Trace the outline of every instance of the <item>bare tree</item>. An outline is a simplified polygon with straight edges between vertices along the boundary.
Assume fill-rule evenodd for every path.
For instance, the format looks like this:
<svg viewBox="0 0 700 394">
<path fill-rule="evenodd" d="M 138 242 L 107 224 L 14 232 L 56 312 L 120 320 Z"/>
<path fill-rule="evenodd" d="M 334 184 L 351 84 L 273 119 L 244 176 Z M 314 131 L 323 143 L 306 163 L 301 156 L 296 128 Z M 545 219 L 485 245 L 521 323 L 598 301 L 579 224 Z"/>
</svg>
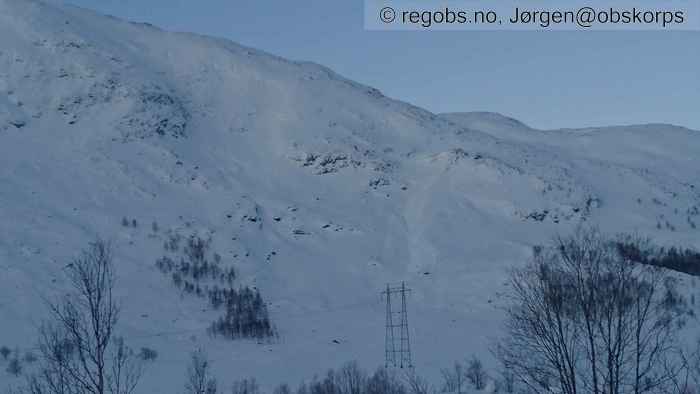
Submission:
<svg viewBox="0 0 700 394">
<path fill-rule="evenodd" d="M 192 352 L 190 364 L 187 370 L 187 380 L 185 384 L 185 394 L 217 394 L 217 380 L 212 376 L 211 369 L 211 364 L 205 352 L 201 349 L 197 349 L 196 351 Z"/>
<path fill-rule="evenodd" d="M 412 370 L 411 370 L 406 373 L 405 377 L 408 393 L 413 394 L 430 394 L 435 391 L 425 379 Z"/>
<path fill-rule="evenodd" d="M 606 238 L 594 229 L 580 229 L 571 237 L 556 239 L 551 247 L 538 250 L 530 264 L 513 272 L 509 281 L 512 291 L 512 304 L 507 310 L 507 338 L 496 347 L 496 354 L 507 368 L 532 392 L 547 392 L 608 394 L 662 392 L 672 386 L 685 364 L 676 352 L 678 324 L 685 310 L 683 298 L 678 294 L 674 280 L 661 268 L 642 264 L 621 252 L 618 247 L 622 238 L 625 244 L 633 243 L 641 250 L 649 250 L 648 241 L 633 237 Z"/>
<path fill-rule="evenodd" d="M 500 377 L 495 380 L 496 388 L 495 392 L 514 393 L 516 390 L 515 377 L 511 370 L 503 369 L 500 373 Z"/>
<path fill-rule="evenodd" d="M 51 314 L 50 320 L 44 323 L 40 331 L 39 345 L 42 362 L 39 373 L 30 379 L 29 391 L 34 394 L 133 394 L 141 374 L 141 364 L 134 359 L 131 351 L 115 333 L 120 310 L 113 295 L 115 280 L 111 248 L 106 242 L 99 240 L 90 245 L 80 256 L 67 266 L 67 274 L 72 290 L 58 301 L 48 303 Z"/>
<path fill-rule="evenodd" d="M 367 380 L 367 376 L 360 368 L 357 363 L 353 361 L 345 364 L 340 370 L 335 377 L 336 383 L 340 391 L 340 394 L 362 394 Z"/>
<path fill-rule="evenodd" d="M 460 394 L 465 392 L 466 388 L 466 380 L 465 369 L 463 365 L 459 362 L 455 362 L 452 368 L 448 369 L 442 369 L 441 372 L 443 379 L 443 384 L 442 391 Z"/>
<path fill-rule="evenodd" d="M 465 374 L 465 375 L 472 385 L 478 390 L 484 390 L 488 376 L 484 368 L 482 362 L 478 358 L 474 357 L 469 361 Z"/>
<path fill-rule="evenodd" d="M 396 377 L 395 371 L 385 368 L 379 368 L 368 378 L 366 387 L 364 392 L 367 394 L 407 394 L 406 388 L 400 380 Z"/>
</svg>

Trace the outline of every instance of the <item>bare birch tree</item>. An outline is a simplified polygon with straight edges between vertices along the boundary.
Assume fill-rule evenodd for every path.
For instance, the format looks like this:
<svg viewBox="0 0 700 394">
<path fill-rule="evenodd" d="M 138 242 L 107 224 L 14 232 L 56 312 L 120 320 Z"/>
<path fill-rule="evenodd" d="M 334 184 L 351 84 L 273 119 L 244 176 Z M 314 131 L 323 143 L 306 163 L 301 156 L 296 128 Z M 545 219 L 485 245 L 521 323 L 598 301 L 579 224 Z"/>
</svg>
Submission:
<svg viewBox="0 0 700 394">
<path fill-rule="evenodd" d="M 51 315 L 49 320 L 44 323 L 40 331 L 39 345 L 42 361 L 39 373 L 31 377 L 28 390 L 33 394 L 133 394 L 141 374 L 141 365 L 121 338 L 116 336 L 115 331 L 119 316 L 119 308 L 113 294 L 115 280 L 111 248 L 105 241 L 97 240 L 67 267 L 67 275 L 72 290 L 57 301 L 48 303 Z"/>
<path fill-rule="evenodd" d="M 512 371 L 522 384 L 534 392 L 590 393 L 599 394 L 643 393 L 672 391 L 677 377 L 687 365 L 677 351 L 677 336 L 685 309 L 685 300 L 677 293 L 675 281 L 662 268 L 638 263 L 619 251 L 619 245 L 634 243 L 641 250 L 652 250 L 645 239 L 630 237 L 606 238 L 594 229 L 581 229 L 572 236 L 556 239 L 551 247 L 538 250 L 531 263 L 511 274 L 512 304 L 507 310 L 507 338 L 496 347 L 496 353 L 506 368 Z"/>
<path fill-rule="evenodd" d="M 187 379 L 185 385 L 185 394 L 217 394 L 217 381 L 213 376 L 211 370 L 211 364 L 205 352 L 201 349 L 198 349 L 191 353 L 191 359 L 190 364 L 187 369 Z"/>
</svg>

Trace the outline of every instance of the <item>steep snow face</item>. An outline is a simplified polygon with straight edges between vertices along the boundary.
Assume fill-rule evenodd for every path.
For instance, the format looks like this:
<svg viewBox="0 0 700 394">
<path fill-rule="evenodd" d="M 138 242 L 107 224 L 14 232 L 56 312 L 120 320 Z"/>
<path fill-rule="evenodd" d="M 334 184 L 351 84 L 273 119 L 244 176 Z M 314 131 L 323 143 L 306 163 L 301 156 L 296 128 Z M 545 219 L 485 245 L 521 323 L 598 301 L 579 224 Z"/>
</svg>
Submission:
<svg viewBox="0 0 700 394">
<path fill-rule="evenodd" d="M 116 251 L 123 308 L 121 331 L 133 345 L 155 348 L 160 356 L 143 381 L 143 392 L 168 394 L 179 389 L 189 350 L 206 346 L 225 386 L 235 379 L 254 375 L 267 386 L 283 381 L 293 383 L 354 358 L 370 369 L 383 362 L 384 312 L 380 292 L 387 282 L 405 281 L 413 290 L 408 304 L 415 364 L 430 378 L 449 362 L 474 353 L 487 358 L 487 341 L 498 333 L 501 315 L 497 307 L 506 269 L 527 259 L 532 246 L 584 222 L 599 224 L 607 231 L 637 231 L 670 243 L 697 244 L 700 221 L 700 133 L 666 125 L 546 131 L 532 129 L 514 120 L 490 113 L 437 115 L 390 98 L 314 64 L 293 62 L 218 39 L 162 31 L 147 25 L 129 23 L 76 8 L 25 0 L 0 0 L 0 317 L 2 321 L 0 343 L 25 349 L 35 344 L 34 330 L 46 312 L 41 299 L 65 291 L 62 268 L 96 235 L 111 240 Z M 202 300 L 184 296 L 154 266 L 170 233 L 211 235 L 213 249 L 240 272 L 238 284 L 260 287 L 281 335 L 278 342 L 262 344 L 208 338 L 205 329 L 217 315 Z M 137 221 L 137 226 L 122 226 L 122 218 Z M 1 371 L 0 382 L 17 382 Z"/>
</svg>

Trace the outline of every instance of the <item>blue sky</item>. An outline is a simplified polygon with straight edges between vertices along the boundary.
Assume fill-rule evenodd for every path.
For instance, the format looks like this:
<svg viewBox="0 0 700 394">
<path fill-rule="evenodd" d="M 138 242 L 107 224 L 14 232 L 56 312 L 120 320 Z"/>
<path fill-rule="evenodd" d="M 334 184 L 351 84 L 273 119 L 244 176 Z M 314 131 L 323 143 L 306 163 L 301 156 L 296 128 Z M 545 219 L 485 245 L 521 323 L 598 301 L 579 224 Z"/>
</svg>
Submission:
<svg viewBox="0 0 700 394">
<path fill-rule="evenodd" d="M 576 127 L 641 123 L 669 123 L 700 129 L 700 32 L 411 32 L 407 31 L 375 32 L 365 31 L 363 25 L 363 2 L 358 0 L 69 0 L 70 3 L 131 20 L 149 22 L 169 30 L 188 31 L 222 37 L 292 59 L 314 61 L 330 67 L 344 76 L 378 88 L 388 96 L 413 103 L 434 112 L 493 111 L 512 116 L 538 128 Z"/>
</svg>

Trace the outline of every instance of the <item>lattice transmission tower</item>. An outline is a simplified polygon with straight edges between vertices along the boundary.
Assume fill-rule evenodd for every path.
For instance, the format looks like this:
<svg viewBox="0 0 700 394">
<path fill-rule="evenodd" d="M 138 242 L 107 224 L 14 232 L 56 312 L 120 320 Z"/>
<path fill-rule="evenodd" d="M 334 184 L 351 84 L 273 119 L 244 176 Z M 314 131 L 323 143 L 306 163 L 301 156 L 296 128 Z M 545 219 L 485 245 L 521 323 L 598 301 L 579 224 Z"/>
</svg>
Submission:
<svg viewBox="0 0 700 394">
<path fill-rule="evenodd" d="M 406 296 L 411 290 L 406 287 L 403 281 L 399 287 L 391 287 L 388 283 L 386 289 L 382 293 L 386 299 L 386 321 L 385 344 L 385 367 L 412 368 L 412 363 L 409 332 L 407 314 L 407 305 Z M 401 306 L 399 311 L 394 310 L 395 306 L 392 302 L 397 296 L 400 297 Z"/>
</svg>

